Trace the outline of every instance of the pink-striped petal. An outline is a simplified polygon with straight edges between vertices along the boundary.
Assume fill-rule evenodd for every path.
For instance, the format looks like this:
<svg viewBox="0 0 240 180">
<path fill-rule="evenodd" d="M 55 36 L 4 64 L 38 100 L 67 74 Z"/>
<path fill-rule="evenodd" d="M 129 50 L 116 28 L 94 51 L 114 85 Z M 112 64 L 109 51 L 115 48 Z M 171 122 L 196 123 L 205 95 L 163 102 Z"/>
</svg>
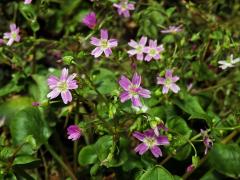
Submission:
<svg viewBox="0 0 240 180">
<path fill-rule="evenodd" d="M 67 91 L 61 92 L 61 96 L 64 103 L 64 104 L 68 104 L 67 103 L 72 101 L 72 96 L 70 91 L 68 89 Z"/>
<path fill-rule="evenodd" d="M 162 155 L 161 149 L 157 146 L 154 146 L 150 149 L 151 151 L 154 156 L 154 157 L 158 158 L 159 156 L 163 156 Z"/>
</svg>

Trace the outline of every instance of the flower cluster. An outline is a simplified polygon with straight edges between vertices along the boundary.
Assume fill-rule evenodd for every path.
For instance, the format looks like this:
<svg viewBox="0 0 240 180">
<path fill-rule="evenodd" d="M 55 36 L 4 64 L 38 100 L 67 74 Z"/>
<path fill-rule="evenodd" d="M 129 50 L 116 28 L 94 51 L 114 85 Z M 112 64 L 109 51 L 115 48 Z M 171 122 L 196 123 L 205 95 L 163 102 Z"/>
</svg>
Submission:
<svg viewBox="0 0 240 180">
<path fill-rule="evenodd" d="M 160 59 L 160 53 L 165 50 L 164 49 L 162 44 L 158 46 L 157 44 L 157 40 L 149 40 L 149 46 L 146 46 L 147 41 L 147 37 L 141 37 L 140 41 L 138 42 L 132 40 L 127 44 L 131 47 L 135 49 L 133 49 L 128 51 L 128 53 L 130 56 L 137 55 L 136 58 L 141 61 L 144 60 L 148 62 L 152 60 L 153 59 L 157 60 Z M 146 53 L 145 59 L 144 57 L 144 53 Z"/>
</svg>

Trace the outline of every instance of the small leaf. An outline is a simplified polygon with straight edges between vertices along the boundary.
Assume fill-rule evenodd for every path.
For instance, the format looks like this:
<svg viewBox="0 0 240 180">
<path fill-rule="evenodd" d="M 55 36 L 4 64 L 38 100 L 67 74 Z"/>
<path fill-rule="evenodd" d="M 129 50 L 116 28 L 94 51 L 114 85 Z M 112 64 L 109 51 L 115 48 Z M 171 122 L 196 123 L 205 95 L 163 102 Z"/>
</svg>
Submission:
<svg viewBox="0 0 240 180">
<path fill-rule="evenodd" d="M 97 160 L 97 155 L 95 150 L 94 145 L 90 145 L 83 147 L 79 153 L 78 160 L 79 164 L 84 165 L 82 166 L 86 166 L 86 165 L 95 163 Z"/>
<path fill-rule="evenodd" d="M 140 176 L 139 180 L 174 180 L 174 178 L 166 169 L 161 166 L 156 166 L 153 168 L 148 169 L 145 173 L 144 173 Z"/>
</svg>

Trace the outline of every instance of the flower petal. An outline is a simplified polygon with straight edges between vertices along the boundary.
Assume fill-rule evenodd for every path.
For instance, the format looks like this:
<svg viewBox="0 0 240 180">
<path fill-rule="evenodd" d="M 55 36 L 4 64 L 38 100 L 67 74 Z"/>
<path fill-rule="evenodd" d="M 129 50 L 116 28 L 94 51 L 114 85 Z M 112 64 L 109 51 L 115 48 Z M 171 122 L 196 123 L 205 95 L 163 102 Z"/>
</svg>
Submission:
<svg viewBox="0 0 240 180">
<path fill-rule="evenodd" d="M 178 92 L 180 89 L 180 87 L 174 83 L 173 82 L 170 86 L 170 88 L 174 93 L 178 93 Z"/>
<path fill-rule="evenodd" d="M 54 89 L 49 93 L 48 93 L 47 97 L 51 99 L 53 99 L 57 97 L 60 93 L 60 91 L 56 88 Z"/>
<path fill-rule="evenodd" d="M 130 80 L 124 76 L 122 75 L 119 81 L 119 84 L 124 90 L 128 91 L 129 86 L 133 85 L 132 84 Z"/>
<path fill-rule="evenodd" d="M 121 93 L 120 98 L 120 100 L 122 103 L 130 99 L 131 99 L 131 94 L 130 96 L 129 92 L 125 91 L 126 92 Z"/>
<path fill-rule="evenodd" d="M 163 156 L 162 155 L 161 149 L 157 146 L 154 146 L 150 149 L 152 153 L 157 159 L 159 156 Z"/>
<path fill-rule="evenodd" d="M 108 48 L 104 50 L 104 53 L 106 57 L 108 57 L 112 54 L 112 50 L 109 48 Z"/>
<path fill-rule="evenodd" d="M 165 86 L 163 86 L 162 92 L 163 94 L 167 94 L 169 90 L 169 87 Z"/>
<path fill-rule="evenodd" d="M 142 155 L 148 150 L 148 146 L 143 143 L 139 144 L 134 150 L 134 151 L 140 153 L 138 154 Z"/>
<path fill-rule="evenodd" d="M 157 140 L 158 145 L 166 145 L 170 144 L 167 136 L 159 136 L 158 135 Z"/>
<path fill-rule="evenodd" d="M 96 38 L 97 37 L 92 37 L 90 42 L 91 44 L 96 46 L 100 46 L 100 39 Z"/>
<path fill-rule="evenodd" d="M 166 79 L 161 77 L 157 77 L 157 84 L 159 84 L 164 85 L 166 80 Z"/>
<path fill-rule="evenodd" d="M 139 87 L 141 83 L 141 76 L 136 73 L 134 73 L 132 80 L 132 84 L 136 86 L 137 87 Z"/>
<path fill-rule="evenodd" d="M 61 92 L 61 96 L 64 103 L 64 104 L 68 104 L 67 103 L 72 101 L 72 96 L 70 91 L 68 89 L 67 91 Z"/>
<path fill-rule="evenodd" d="M 147 42 L 147 37 L 143 36 L 142 36 L 139 42 L 140 45 L 145 46 Z"/>
<path fill-rule="evenodd" d="M 138 95 L 133 96 L 131 97 L 132 105 L 134 106 L 141 107 L 142 105 L 142 104 Z"/>
<path fill-rule="evenodd" d="M 91 55 L 92 55 L 96 58 L 100 56 L 102 56 L 100 55 L 104 52 L 103 51 L 100 47 L 96 47 L 91 53 Z"/>
<path fill-rule="evenodd" d="M 111 39 L 108 41 L 109 47 L 116 47 L 118 45 L 118 41 L 115 39 Z"/>
<path fill-rule="evenodd" d="M 62 81 L 66 81 L 68 77 L 68 69 L 67 68 L 63 68 L 61 74 L 60 80 Z"/>
<path fill-rule="evenodd" d="M 48 79 L 47 81 L 48 83 L 49 88 L 52 89 L 56 88 L 59 81 L 59 79 L 55 76 L 51 75 Z"/>
<path fill-rule="evenodd" d="M 165 77 L 171 79 L 172 79 L 172 70 L 166 70 Z"/>
<path fill-rule="evenodd" d="M 131 39 L 129 43 L 128 41 L 128 45 L 131 47 L 135 48 L 139 45 L 138 44 L 136 41 L 132 40 Z"/>
<path fill-rule="evenodd" d="M 145 137 L 145 135 L 137 131 L 136 130 L 133 134 L 134 137 L 141 141 L 143 141 Z"/>
<path fill-rule="evenodd" d="M 106 29 L 102 29 L 101 32 L 101 39 L 108 39 L 108 31 Z"/>
<path fill-rule="evenodd" d="M 146 98 L 150 98 L 151 96 L 151 92 L 148 90 L 143 88 L 139 88 L 138 94 L 143 97 Z"/>
</svg>

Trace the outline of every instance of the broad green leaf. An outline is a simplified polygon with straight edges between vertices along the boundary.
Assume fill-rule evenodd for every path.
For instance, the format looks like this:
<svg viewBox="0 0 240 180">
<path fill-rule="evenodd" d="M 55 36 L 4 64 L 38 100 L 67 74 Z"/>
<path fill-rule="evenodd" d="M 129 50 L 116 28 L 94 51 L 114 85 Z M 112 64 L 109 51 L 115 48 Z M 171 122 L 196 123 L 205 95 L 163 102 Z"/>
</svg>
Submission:
<svg viewBox="0 0 240 180">
<path fill-rule="evenodd" d="M 191 151 L 191 146 L 188 144 L 183 147 L 179 147 L 185 144 L 190 137 L 192 132 L 192 131 L 188 126 L 185 120 L 180 117 L 177 116 L 171 119 L 167 120 L 167 126 L 174 131 L 178 132 L 175 134 L 173 133 L 175 138 L 173 140 L 171 143 L 176 149 L 180 148 L 175 157 L 174 158 L 178 160 L 183 160 L 187 158 L 190 155 Z"/>
<path fill-rule="evenodd" d="M 214 144 L 214 145 L 211 151 L 210 150 L 209 159 L 210 165 L 214 168 L 219 172 L 227 176 L 235 178 L 240 178 L 240 173 L 239 169 L 240 165 L 240 149 L 239 145 L 235 144 Z"/>
<path fill-rule="evenodd" d="M 13 166 L 17 167 L 16 166 L 23 168 L 34 168 L 38 166 L 41 162 L 41 160 L 29 155 L 21 155 L 19 156 L 18 156 L 14 159 Z"/>
<path fill-rule="evenodd" d="M 93 72 L 93 79 L 94 83 L 97 87 L 97 89 L 100 93 L 105 94 L 109 94 L 118 88 L 117 83 L 117 81 L 114 75 L 114 72 L 111 71 L 103 68 L 101 68 L 96 71 Z"/>
<path fill-rule="evenodd" d="M 23 97 L 15 96 L 5 102 L 4 104 L 0 105 L 0 116 L 1 116 L 6 118 L 6 122 L 7 124 L 14 118 L 16 113 L 21 110 L 27 107 L 31 107 L 32 105 L 33 99 L 32 99 L 28 97 Z"/>
<path fill-rule="evenodd" d="M 39 110 L 36 108 L 32 107 L 28 107 L 16 113 L 15 117 L 11 120 L 9 125 L 12 138 L 15 145 L 23 143 L 29 135 L 32 135 L 36 141 L 38 147 L 43 143 L 45 142 L 49 134 L 45 133 L 47 128 L 44 123 Z"/>
<path fill-rule="evenodd" d="M 146 170 L 146 172 L 141 175 L 139 179 L 140 180 L 174 180 L 174 178 L 171 174 L 171 173 L 166 170 L 166 169 L 161 166 L 156 166 L 153 168 L 149 168 L 151 169 Z"/>
<path fill-rule="evenodd" d="M 83 147 L 79 153 L 78 160 L 79 164 L 84 165 L 82 166 L 86 166 L 86 165 L 95 163 L 97 160 L 97 156 L 96 151 L 94 145 L 90 145 Z"/>
<path fill-rule="evenodd" d="M 197 98 L 197 97 L 192 96 L 185 94 L 184 93 L 184 97 L 181 99 L 175 99 L 173 100 L 174 104 L 175 104 L 185 112 L 191 115 L 190 118 L 191 119 L 195 119 L 195 118 L 199 119 L 203 119 L 210 123 L 211 119 L 206 113 L 201 106 Z"/>
</svg>

